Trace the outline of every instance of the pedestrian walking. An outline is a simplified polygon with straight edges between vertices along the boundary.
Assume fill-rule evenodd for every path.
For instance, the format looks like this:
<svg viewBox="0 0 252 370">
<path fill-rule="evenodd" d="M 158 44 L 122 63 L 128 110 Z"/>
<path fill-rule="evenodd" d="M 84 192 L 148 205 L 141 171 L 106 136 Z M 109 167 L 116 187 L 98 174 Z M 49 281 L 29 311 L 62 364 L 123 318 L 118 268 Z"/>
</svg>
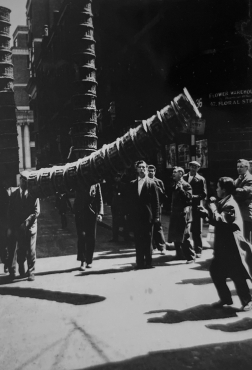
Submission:
<svg viewBox="0 0 252 370">
<path fill-rule="evenodd" d="M 168 243 L 174 242 L 176 253 L 176 259 L 180 260 L 186 258 L 187 263 L 192 263 L 195 259 L 195 252 L 190 240 L 190 233 L 191 211 L 192 189 L 190 185 L 183 178 L 184 173 L 184 169 L 180 167 L 175 167 L 173 170 L 173 178 L 174 182 L 172 194 L 171 213 L 169 228 L 168 233 Z"/>
<path fill-rule="evenodd" d="M 153 249 L 157 249 L 162 253 L 160 254 L 165 254 L 166 247 L 166 243 L 162 225 L 161 223 L 161 219 L 162 211 L 163 204 L 166 198 L 165 189 L 163 181 L 155 177 L 156 171 L 156 167 L 153 165 L 149 165 L 148 168 L 148 177 L 153 180 L 157 188 L 158 192 L 159 201 L 160 209 L 160 215 L 159 222 L 156 222 L 153 227 Z"/>
<path fill-rule="evenodd" d="M 207 190 L 205 178 L 197 173 L 200 168 L 200 164 L 196 161 L 190 161 L 189 164 L 189 172 L 182 177 L 188 183 L 189 183 L 192 189 L 192 219 L 190 231 L 191 231 L 196 257 L 201 257 L 202 249 L 202 239 L 201 235 L 202 227 L 202 220 L 198 212 L 197 207 L 202 204 L 202 200 L 206 198 L 207 194 Z"/>
<path fill-rule="evenodd" d="M 11 192 L 8 213 L 8 230 L 7 234 L 9 239 L 9 248 L 8 267 L 11 278 L 14 279 L 16 275 L 16 260 L 19 266 L 19 273 L 21 278 L 28 276 L 28 281 L 33 281 L 35 278 L 34 273 L 35 269 L 36 255 L 37 222 L 37 219 L 40 213 L 40 206 L 39 199 L 35 197 L 28 192 L 26 179 L 29 175 L 26 171 L 22 171 L 20 178 L 20 186 Z M 25 272 L 25 263 L 26 259 L 28 267 L 27 272 Z"/>
<path fill-rule="evenodd" d="M 75 216 L 75 220 L 78 240 L 77 245 L 77 260 L 81 262 L 80 270 L 84 271 L 86 267 L 87 268 L 92 268 L 93 255 L 95 248 L 96 235 L 97 221 L 102 221 L 103 209 L 103 201 L 101 192 L 101 188 L 99 183 L 96 184 L 91 186 L 92 187 L 85 188 L 80 184 L 77 191 L 76 191 L 73 209 Z"/>
<path fill-rule="evenodd" d="M 136 269 L 151 268 L 152 266 L 152 238 L 153 224 L 159 221 L 159 217 L 160 209 L 157 189 L 154 182 L 147 177 L 147 164 L 142 160 L 138 162 L 136 167 L 137 171 L 137 179 L 131 181 L 130 186 L 131 217 L 134 230 L 134 234 L 136 251 Z"/>
<path fill-rule="evenodd" d="M 58 192 L 56 192 L 56 208 L 58 209 L 60 216 L 62 229 L 66 229 L 67 227 L 67 211 L 69 208 L 72 212 L 72 207 L 68 197 L 66 193 L 61 194 Z"/>
<path fill-rule="evenodd" d="M 241 302 L 243 310 L 247 311 L 252 309 L 252 300 L 249 288 L 246 280 L 251 279 L 252 273 L 252 265 L 251 261 L 252 255 L 252 245 L 246 241 L 243 235 L 243 222 L 241 213 L 239 207 L 232 194 L 234 193 L 235 187 L 233 179 L 229 177 L 221 177 L 217 184 L 217 194 L 219 201 L 212 197 L 208 206 L 209 210 L 201 206 L 198 206 L 199 213 L 204 217 L 208 217 L 211 224 L 215 226 L 214 255 L 210 268 L 210 273 L 214 284 L 217 290 L 220 300 L 212 306 L 216 308 L 221 308 L 226 305 L 233 305 L 231 293 L 226 282 L 227 278 L 231 278 L 235 284 L 236 290 Z"/>
<path fill-rule="evenodd" d="M 252 242 L 252 183 L 252 176 L 249 172 L 249 162 L 244 159 L 239 159 L 237 162 L 237 170 L 239 177 L 235 181 L 235 190 L 234 197 L 238 204 L 243 218 L 244 228 L 244 236 L 248 241 Z"/>
</svg>

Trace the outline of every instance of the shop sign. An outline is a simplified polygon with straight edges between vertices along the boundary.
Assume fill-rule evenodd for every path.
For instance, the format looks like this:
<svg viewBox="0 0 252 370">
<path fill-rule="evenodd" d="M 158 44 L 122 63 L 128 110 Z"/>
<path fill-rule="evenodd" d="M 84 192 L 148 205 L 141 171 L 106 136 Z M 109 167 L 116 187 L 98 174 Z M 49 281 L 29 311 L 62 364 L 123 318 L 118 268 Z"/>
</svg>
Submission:
<svg viewBox="0 0 252 370">
<path fill-rule="evenodd" d="M 239 90 L 230 90 L 219 92 L 209 93 L 209 98 L 210 106 L 215 107 L 236 106 L 240 106 L 245 105 L 252 104 L 252 89 L 243 89 Z"/>
<path fill-rule="evenodd" d="M 187 126 L 184 126 L 182 131 L 180 132 L 194 135 L 203 135 L 205 131 L 206 121 L 206 120 L 201 118 L 199 119 L 192 119 L 189 123 L 188 121 Z"/>
</svg>

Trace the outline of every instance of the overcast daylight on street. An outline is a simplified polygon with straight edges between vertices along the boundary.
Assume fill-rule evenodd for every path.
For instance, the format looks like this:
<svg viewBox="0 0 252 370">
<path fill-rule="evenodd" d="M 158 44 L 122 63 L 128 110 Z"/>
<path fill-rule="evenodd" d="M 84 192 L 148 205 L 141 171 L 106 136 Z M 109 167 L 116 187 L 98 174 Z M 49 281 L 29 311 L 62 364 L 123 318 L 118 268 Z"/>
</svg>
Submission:
<svg viewBox="0 0 252 370">
<path fill-rule="evenodd" d="M 8 370 L 187 370 L 251 370 L 252 365 L 252 19 L 252 0 L 0 0 L 0 325 L 1 369 Z"/>
</svg>

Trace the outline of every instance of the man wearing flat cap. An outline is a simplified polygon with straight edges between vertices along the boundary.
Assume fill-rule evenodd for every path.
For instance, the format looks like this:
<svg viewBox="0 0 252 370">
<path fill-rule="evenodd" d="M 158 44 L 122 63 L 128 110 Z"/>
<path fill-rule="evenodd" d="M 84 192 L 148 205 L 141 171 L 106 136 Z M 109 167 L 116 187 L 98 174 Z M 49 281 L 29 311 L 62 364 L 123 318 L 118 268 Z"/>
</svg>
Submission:
<svg viewBox="0 0 252 370">
<path fill-rule="evenodd" d="M 201 235 L 202 223 L 201 219 L 197 210 L 197 206 L 202 205 L 202 200 L 206 198 L 207 194 L 207 190 L 205 178 L 198 174 L 200 167 L 200 163 L 196 161 L 191 161 L 189 164 L 189 173 L 185 174 L 183 177 L 184 180 L 191 185 L 192 191 L 192 221 L 190 230 L 192 234 L 192 238 L 194 243 L 194 248 L 196 255 L 196 257 L 200 257 L 202 252 L 202 239 Z"/>
<path fill-rule="evenodd" d="M 235 181 L 235 192 L 234 197 L 238 204 L 242 215 L 244 227 L 244 235 L 245 239 L 251 242 L 252 236 L 252 180 L 252 176 L 249 172 L 249 162 L 244 159 L 239 159 L 237 162 L 237 170 L 239 177 Z"/>
<path fill-rule="evenodd" d="M 36 255 L 37 220 L 40 213 L 40 206 L 39 199 L 34 197 L 33 195 L 28 192 L 27 185 L 27 179 L 29 176 L 29 171 L 22 171 L 20 178 L 20 186 L 12 191 L 10 197 L 8 213 L 8 223 L 9 227 L 8 231 L 9 243 L 9 252 L 8 265 L 11 278 L 14 279 L 16 274 L 16 254 L 19 267 L 19 273 L 21 278 L 28 276 L 28 281 L 34 281 L 34 275 Z M 27 259 L 28 269 L 26 273 L 24 264 Z"/>
</svg>

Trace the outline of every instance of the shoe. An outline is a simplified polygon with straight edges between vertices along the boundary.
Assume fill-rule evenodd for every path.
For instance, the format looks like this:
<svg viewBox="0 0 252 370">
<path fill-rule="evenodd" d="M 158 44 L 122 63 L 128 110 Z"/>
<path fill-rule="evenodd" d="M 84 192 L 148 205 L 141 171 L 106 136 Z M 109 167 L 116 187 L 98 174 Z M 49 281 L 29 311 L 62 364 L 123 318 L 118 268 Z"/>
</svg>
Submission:
<svg viewBox="0 0 252 370">
<path fill-rule="evenodd" d="M 35 276 L 34 273 L 30 272 L 28 274 L 28 281 L 34 281 L 35 280 Z"/>
<path fill-rule="evenodd" d="M 187 260 L 186 264 L 190 264 L 195 262 L 195 259 L 190 259 L 192 260 Z"/>
<path fill-rule="evenodd" d="M 228 305 L 228 306 L 233 304 L 232 298 L 230 301 L 225 301 L 219 300 L 219 301 L 214 303 L 210 306 L 212 306 L 212 308 L 217 309 L 223 308 L 223 306 Z"/>
<path fill-rule="evenodd" d="M 252 301 L 248 302 L 244 307 L 243 305 L 243 309 L 244 311 L 248 311 L 252 310 Z"/>
<path fill-rule="evenodd" d="M 82 262 L 80 267 L 79 270 L 81 271 L 85 271 L 85 267 L 83 262 Z"/>
<path fill-rule="evenodd" d="M 20 277 L 25 277 L 26 276 L 25 269 L 23 264 L 20 264 L 19 267 L 19 273 Z"/>
<path fill-rule="evenodd" d="M 8 273 L 9 271 L 9 269 L 7 265 L 4 265 L 4 273 Z"/>
<path fill-rule="evenodd" d="M 145 269 L 151 269 L 155 267 L 151 265 L 147 265 L 146 264 Z"/>
<path fill-rule="evenodd" d="M 175 243 L 170 243 L 166 242 L 165 245 L 166 243 L 166 250 L 174 250 L 175 249 L 174 244 Z"/>
<path fill-rule="evenodd" d="M 86 264 L 86 268 L 92 268 L 92 264 L 90 263 L 91 264 Z"/>
</svg>

